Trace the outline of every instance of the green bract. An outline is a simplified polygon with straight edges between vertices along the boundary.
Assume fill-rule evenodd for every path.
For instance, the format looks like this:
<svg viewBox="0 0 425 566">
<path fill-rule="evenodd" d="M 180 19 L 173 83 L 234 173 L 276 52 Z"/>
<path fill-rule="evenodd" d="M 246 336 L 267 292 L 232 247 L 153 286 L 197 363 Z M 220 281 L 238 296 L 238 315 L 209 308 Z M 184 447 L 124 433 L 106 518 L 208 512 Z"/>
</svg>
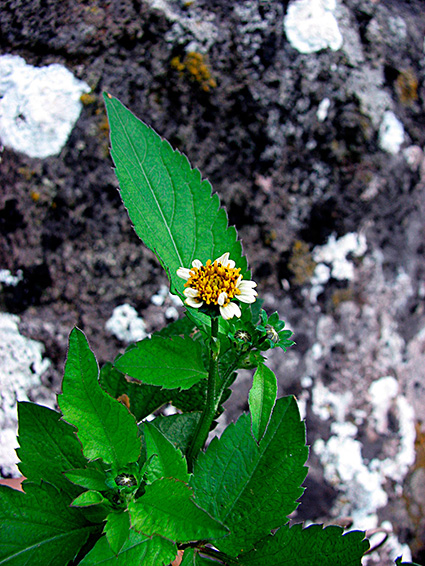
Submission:
<svg viewBox="0 0 425 566">
<path fill-rule="evenodd" d="M 100 369 L 82 330 L 71 331 L 58 412 L 30 403 L 19 404 L 19 466 L 26 479 L 23 493 L 0 486 L 0 565 L 167 566 L 183 550 L 182 566 L 234 565 L 249 566 L 359 566 L 369 545 L 362 531 L 344 532 L 338 527 L 289 525 L 289 517 L 299 504 L 307 471 L 308 446 L 295 397 L 277 398 L 277 378 L 267 366 L 264 352 L 278 346 L 284 351 L 295 343 L 276 312 L 268 316 L 257 298 L 235 229 L 228 226 L 226 213 L 210 186 L 183 156 L 109 94 L 105 98 L 111 132 L 111 150 L 123 202 L 138 235 L 158 257 L 169 278 L 171 291 L 187 299 L 185 317 L 130 347 Z M 204 448 L 239 368 L 255 369 L 249 400 L 249 410 Z M 158 415 L 158 409 L 170 402 L 181 412 L 170 416 Z M 195 267 L 196 277 L 188 273 Z M 213 309 L 207 302 L 213 297 Z"/>
</svg>

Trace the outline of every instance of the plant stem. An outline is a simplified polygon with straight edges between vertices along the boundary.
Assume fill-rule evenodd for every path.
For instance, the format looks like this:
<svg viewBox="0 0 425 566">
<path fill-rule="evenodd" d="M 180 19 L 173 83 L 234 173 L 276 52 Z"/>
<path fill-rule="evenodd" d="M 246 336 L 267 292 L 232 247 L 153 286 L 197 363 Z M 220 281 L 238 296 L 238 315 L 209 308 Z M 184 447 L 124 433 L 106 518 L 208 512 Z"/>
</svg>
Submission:
<svg viewBox="0 0 425 566">
<path fill-rule="evenodd" d="M 218 336 L 219 318 L 211 318 L 211 337 L 208 381 L 206 402 L 195 432 L 193 439 L 189 448 L 187 456 L 189 471 L 192 471 L 194 462 L 199 452 L 203 447 L 207 439 L 209 431 L 217 409 L 219 397 L 217 397 L 218 367 L 218 363 L 217 340 Z"/>
<path fill-rule="evenodd" d="M 201 553 L 206 555 L 220 560 L 223 564 L 227 565 L 236 564 L 240 564 L 237 559 L 235 559 L 219 551 L 205 547 L 200 549 Z"/>
</svg>

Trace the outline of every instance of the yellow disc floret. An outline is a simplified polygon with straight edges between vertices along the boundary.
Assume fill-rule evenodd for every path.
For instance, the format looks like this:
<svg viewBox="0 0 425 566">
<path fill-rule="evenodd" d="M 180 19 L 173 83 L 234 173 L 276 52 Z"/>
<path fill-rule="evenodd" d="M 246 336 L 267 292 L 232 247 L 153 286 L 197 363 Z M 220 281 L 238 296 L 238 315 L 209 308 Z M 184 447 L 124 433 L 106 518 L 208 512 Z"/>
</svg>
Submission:
<svg viewBox="0 0 425 566">
<path fill-rule="evenodd" d="M 205 301 L 206 304 L 220 305 L 225 307 L 235 296 L 241 293 L 237 286 L 240 276 L 241 268 L 226 267 L 216 260 L 212 263 L 210 259 L 205 264 L 198 268 L 194 266 L 190 271 L 190 276 L 184 286 L 197 290 L 199 299 Z"/>
</svg>

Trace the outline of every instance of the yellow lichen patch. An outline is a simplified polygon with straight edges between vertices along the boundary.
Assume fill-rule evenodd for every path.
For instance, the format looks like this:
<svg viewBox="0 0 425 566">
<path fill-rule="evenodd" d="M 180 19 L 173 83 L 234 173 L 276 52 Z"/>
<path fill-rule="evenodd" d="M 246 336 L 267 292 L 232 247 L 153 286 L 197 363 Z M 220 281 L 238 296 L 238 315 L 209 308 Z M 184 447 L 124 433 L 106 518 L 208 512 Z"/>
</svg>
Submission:
<svg viewBox="0 0 425 566">
<path fill-rule="evenodd" d="M 86 106 L 94 103 L 95 101 L 96 103 L 97 98 L 94 94 L 90 93 L 83 93 L 80 97 L 80 102 L 81 100 L 82 104 Z"/>
<path fill-rule="evenodd" d="M 349 288 L 341 289 L 337 289 L 333 292 L 332 297 L 332 306 L 335 308 L 339 306 L 342 302 L 351 301 L 354 297 L 354 293 L 352 288 L 348 287 Z"/>
<path fill-rule="evenodd" d="M 32 177 L 36 174 L 36 171 L 34 169 L 30 169 L 29 167 L 24 166 L 18 168 L 18 172 L 26 181 L 30 181 Z"/>
<path fill-rule="evenodd" d="M 182 61 L 178 55 L 171 60 L 171 67 L 176 70 L 182 75 L 186 73 L 190 79 L 199 83 L 202 89 L 207 92 L 212 88 L 217 86 L 216 80 L 212 77 L 210 69 L 205 60 L 205 56 L 200 53 L 196 52 L 188 52 Z"/>
<path fill-rule="evenodd" d="M 302 285 L 310 281 L 316 267 L 316 263 L 313 259 L 307 243 L 300 240 L 296 240 L 293 245 L 292 250 L 292 254 L 288 263 L 288 267 L 292 272 L 294 276 L 292 281 L 297 285 Z"/>
<path fill-rule="evenodd" d="M 395 85 L 395 89 L 397 94 L 400 101 L 403 105 L 409 106 L 418 99 L 418 95 L 417 91 L 418 87 L 418 80 L 413 70 L 412 69 L 408 69 L 400 72 L 396 80 Z"/>
<path fill-rule="evenodd" d="M 39 202 L 41 196 L 39 192 L 35 190 L 31 190 L 30 192 L 30 196 L 32 200 L 36 203 Z"/>
</svg>

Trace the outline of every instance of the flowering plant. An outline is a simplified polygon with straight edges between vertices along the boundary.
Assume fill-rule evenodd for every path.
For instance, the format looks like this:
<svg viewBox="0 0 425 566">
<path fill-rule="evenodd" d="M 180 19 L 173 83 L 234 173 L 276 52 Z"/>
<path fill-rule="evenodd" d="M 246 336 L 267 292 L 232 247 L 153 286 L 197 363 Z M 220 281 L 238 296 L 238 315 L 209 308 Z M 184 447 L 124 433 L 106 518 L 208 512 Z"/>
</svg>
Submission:
<svg viewBox="0 0 425 566">
<path fill-rule="evenodd" d="M 277 398 L 277 378 L 266 365 L 263 353 L 278 346 L 284 351 L 294 344 L 277 313 L 268 316 L 262 308 L 235 230 L 227 225 L 227 217 L 209 183 L 190 167 L 188 160 L 126 109 L 115 97 L 105 95 L 110 126 L 112 150 L 121 196 L 138 235 L 157 256 L 169 276 L 171 291 L 186 301 L 185 317 L 129 347 L 112 362 L 100 368 L 81 329 L 71 331 L 58 412 L 32 403 L 19 403 L 19 468 L 25 477 L 23 493 L 0 486 L 0 565 L 103 566 L 217 565 L 266 566 L 280 564 L 343 566 L 358 566 L 369 545 L 362 531 L 343 532 L 341 527 L 289 525 L 289 516 L 298 507 L 307 471 L 305 430 L 294 396 Z M 255 369 L 249 397 L 249 412 L 230 425 L 205 448 L 240 367 Z M 177 413 L 164 417 L 160 408 L 170 402 Z"/>
</svg>

